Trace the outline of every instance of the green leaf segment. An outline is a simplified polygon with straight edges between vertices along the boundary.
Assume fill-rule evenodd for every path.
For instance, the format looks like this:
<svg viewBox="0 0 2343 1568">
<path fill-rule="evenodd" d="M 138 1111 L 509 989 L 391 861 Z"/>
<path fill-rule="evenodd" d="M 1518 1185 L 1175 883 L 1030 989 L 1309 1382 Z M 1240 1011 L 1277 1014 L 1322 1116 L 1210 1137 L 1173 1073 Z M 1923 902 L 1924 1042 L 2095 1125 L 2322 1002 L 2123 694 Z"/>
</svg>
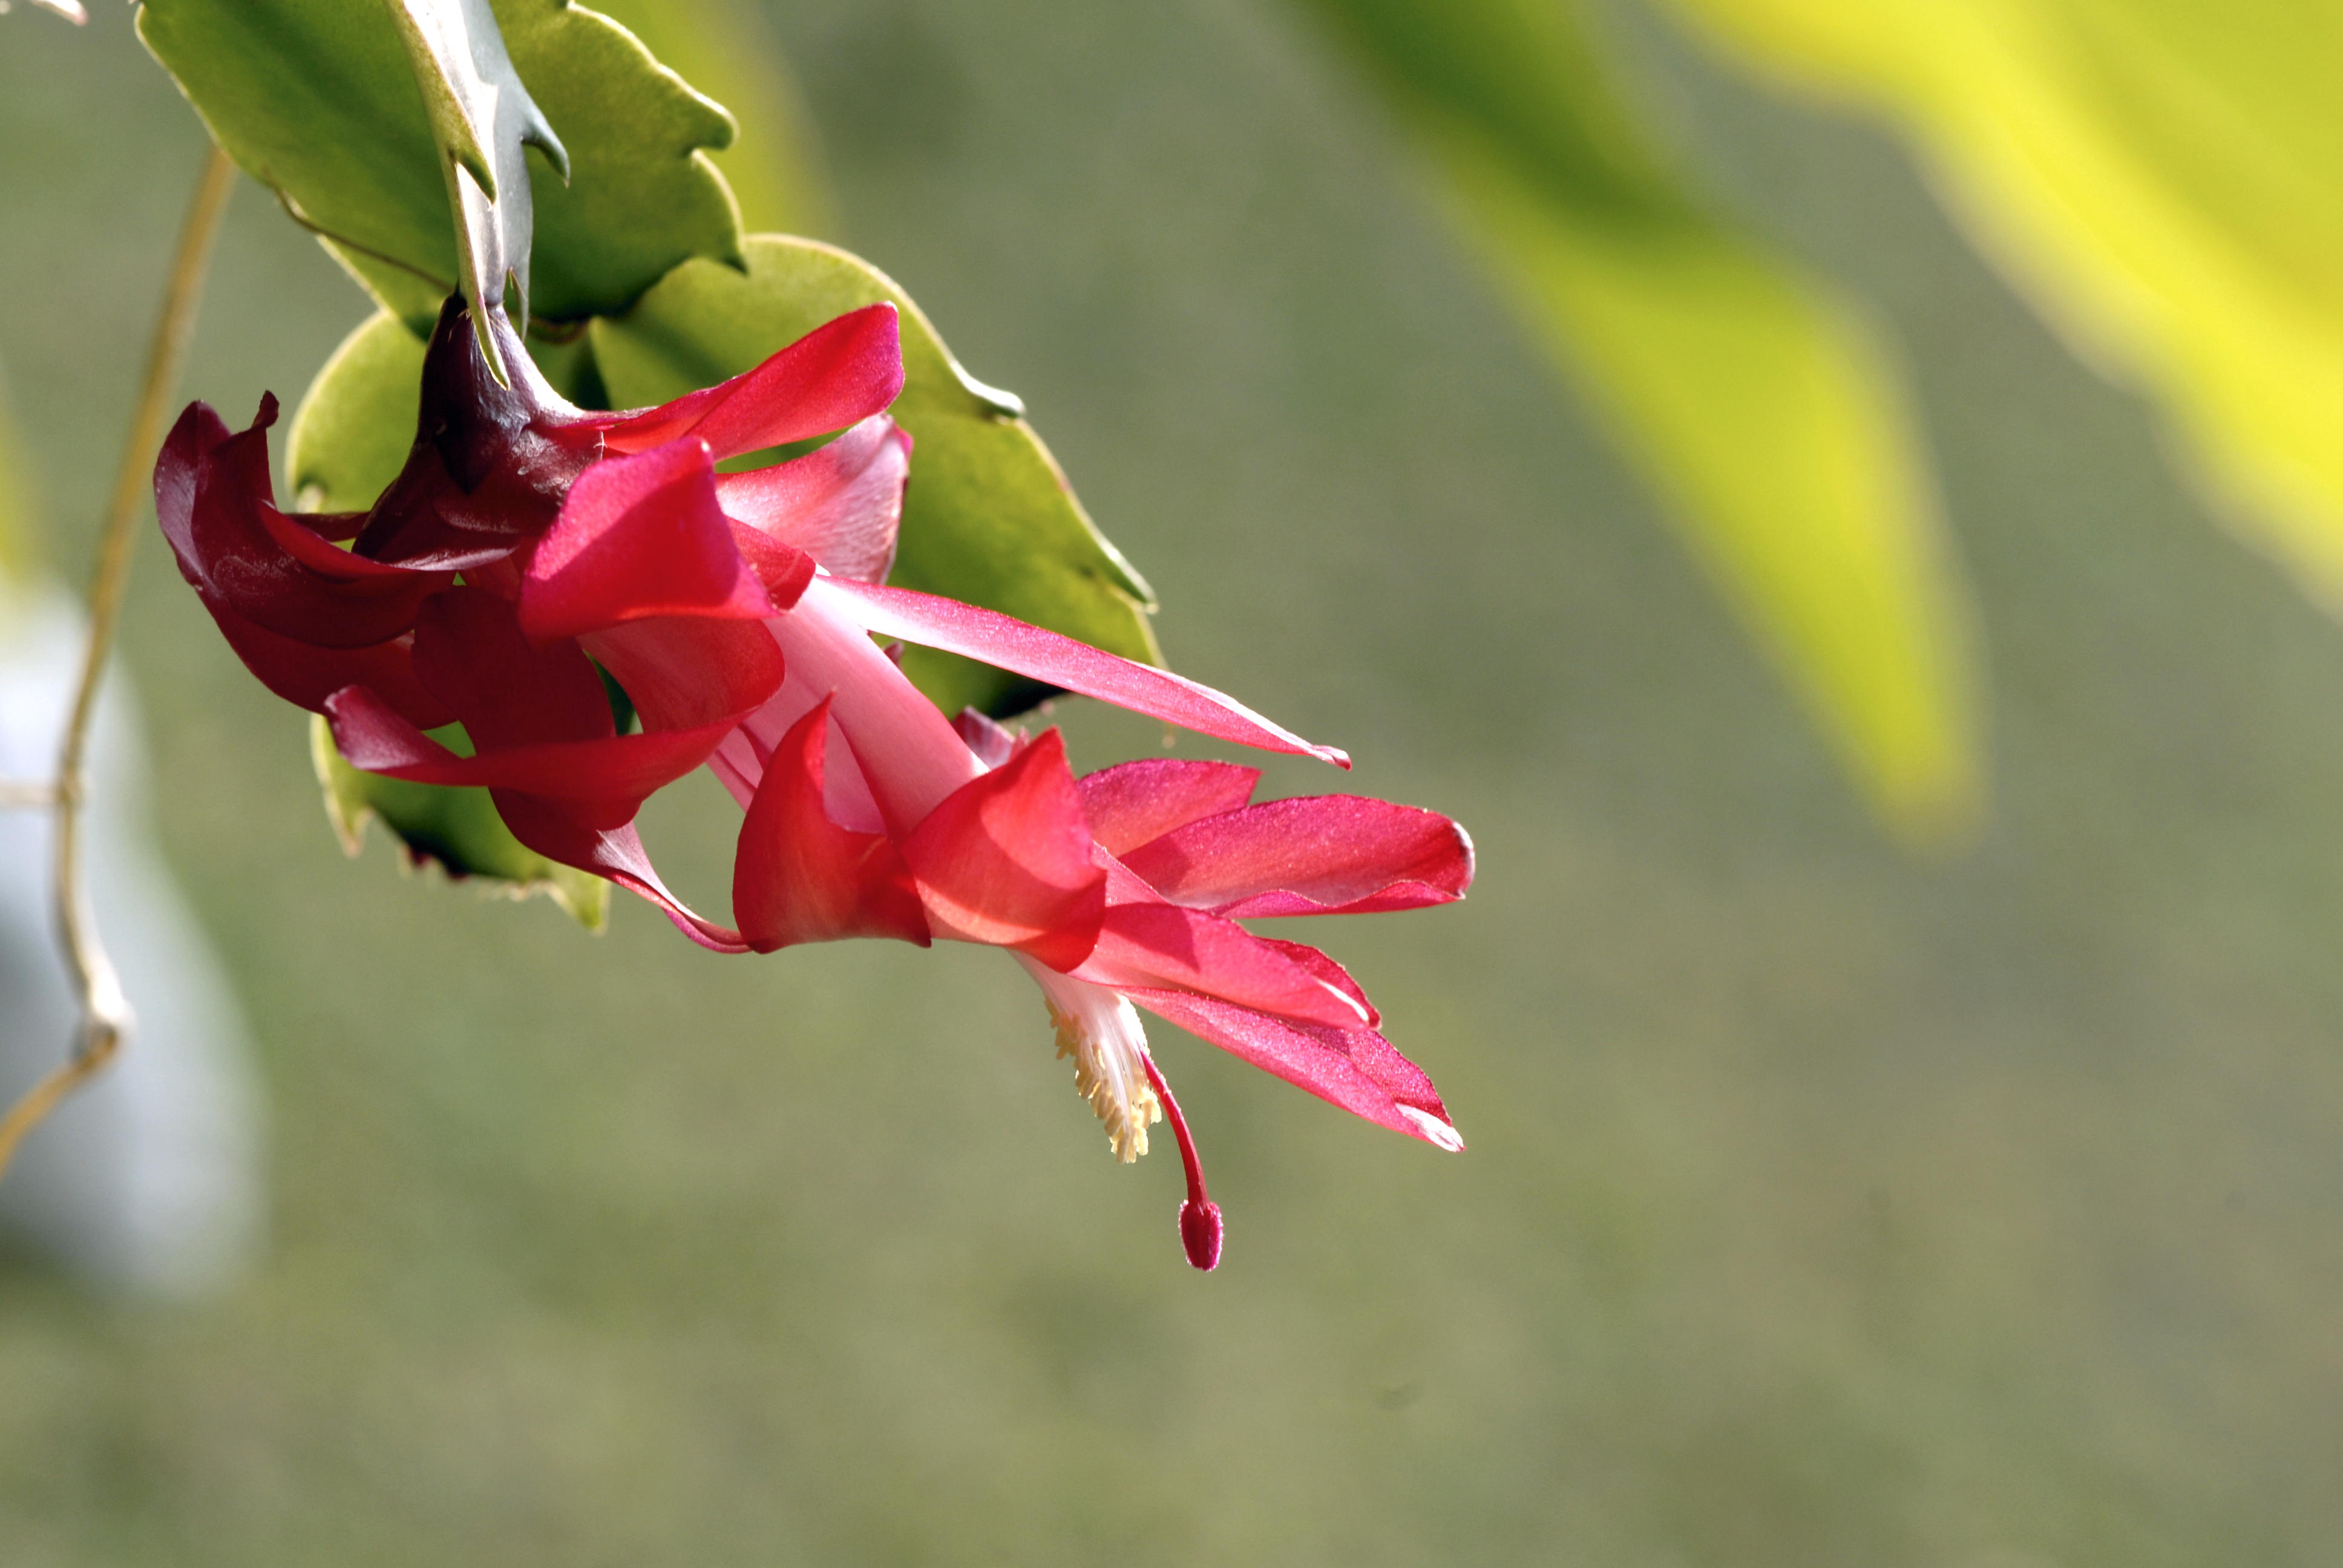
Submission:
<svg viewBox="0 0 2343 1568">
<path fill-rule="evenodd" d="M 437 111 L 428 108 L 389 0 L 145 0 L 138 21 L 142 38 L 177 81 L 216 140 L 329 248 L 383 304 L 424 334 L 463 275 L 441 145 L 488 191 L 519 157 L 530 117 L 499 99 L 482 122 L 480 86 L 499 86 L 493 50 L 461 57 L 483 34 L 478 13 L 489 8 L 512 67 L 568 161 L 567 183 L 540 147 L 528 266 L 530 309 L 556 323 L 622 309 L 687 256 L 739 262 L 740 226 L 732 196 L 705 153 L 732 140 L 730 117 L 655 60 L 632 35 L 599 14 L 559 1 L 397 0 L 398 12 L 462 16 L 427 29 L 425 53 L 444 75 Z"/>
</svg>

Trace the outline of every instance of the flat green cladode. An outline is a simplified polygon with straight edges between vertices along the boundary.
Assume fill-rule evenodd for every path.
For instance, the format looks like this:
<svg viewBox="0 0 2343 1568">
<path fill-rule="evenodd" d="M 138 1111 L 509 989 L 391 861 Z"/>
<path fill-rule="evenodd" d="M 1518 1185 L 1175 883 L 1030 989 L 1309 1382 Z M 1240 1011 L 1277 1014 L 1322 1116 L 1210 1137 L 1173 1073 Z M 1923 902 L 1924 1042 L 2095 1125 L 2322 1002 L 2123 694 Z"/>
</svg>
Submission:
<svg viewBox="0 0 2343 1568">
<path fill-rule="evenodd" d="M 216 138 L 253 177 L 274 190 L 377 298 L 424 332 L 459 278 L 458 236 L 433 125 L 398 29 L 385 5 L 337 0 L 145 0 L 139 34 L 181 86 Z M 528 158 L 535 195 L 529 303 L 536 316 L 559 322 L 624 308 L 680 261 L 694 256 L 738 262 L 741 230 L 732 196 L 705 153 L 729 144 L 735 131 L 726 112 L 658 63 L 633 35 L 601 15 L 556 0 L 498 0 L 492 9 L 512 62 L 569 157 L 566 183 L 539 153 Z"/>
</svg>

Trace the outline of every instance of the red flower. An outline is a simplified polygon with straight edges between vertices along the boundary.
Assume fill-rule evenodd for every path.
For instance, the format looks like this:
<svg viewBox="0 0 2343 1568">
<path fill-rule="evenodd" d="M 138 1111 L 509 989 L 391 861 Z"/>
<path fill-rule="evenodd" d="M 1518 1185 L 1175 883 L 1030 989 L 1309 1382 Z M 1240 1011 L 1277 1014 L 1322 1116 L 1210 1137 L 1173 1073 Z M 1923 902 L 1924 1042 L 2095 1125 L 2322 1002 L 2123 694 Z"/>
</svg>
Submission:
<svg viewBox="0 0 2343 1568">
<path fill-rule="evenodd" d="M 1378 1015 L 1349 974 L 1315 949 L 1252 935 L 1240 919 L 1404 910 L 1459 899 L 1473 875 L 1470 841 L 1447 818 L 1367 798 L 1331 796 L 1248 804 L 1258 773 L 1220 762 L 1146 759 L 1075 779 L 1054 729 L 1029 741 L 970 711 L 950 721 L 902 675 L 872 634 L 944 649 L 1228 740 L 1348 764 L 1211 689 L 958 601 L 885 587 L 911 444 L 882 414 L 901 386 L 892 308 L 877 306 L 835 320 L 741 377 L 649 411 L 603 415 L 572 408 L 537 380 L 502 388 L 488 376 L 458 301 L 450 301 L 427 356 L 419 436 L 403 474 L 365 516 L 286 516 L 272 505 L 265 441 L 274 402 L 239 436 L 194 405 L 171 435 L 156 473 L 158 512 L 184 572 L 248 667 L 280 696 L 327 716 L 342 755 L 359 768 L 422 783 L 487 786 L 514 836 L 543 855 L 606 877 L 656 902 L 695 941 L 730 953 L 860 936 L 974 941 L 1010 949 L 1041 986 L 1078 1081 L 1125 1161 L 1145 1152 L 1147 1126 L 1169 1115 L 1189 1177 L 1181 1230 L 1192 1261 L 1214 1266 L 1222 1231 L 1182 1118 L 1147 1049 L 1134 1003 L 1367 1119 L 1452 1151 L 1463 1145 L 1428 1079 L 1377 1033 Z M 745 807 L 733 884 L 735 930 L 691 912 L 661 885 L 631 824 L 649 794 L 705 762 Z M 718 475 L 718 459 L 843 430 L 810 455 L 749 474 Z M 618 733 L 605 674 L 641 715 L 640 733 Z M 474 750 L 463 757 L 423 732 L 458 720 Z"/>
</svg>

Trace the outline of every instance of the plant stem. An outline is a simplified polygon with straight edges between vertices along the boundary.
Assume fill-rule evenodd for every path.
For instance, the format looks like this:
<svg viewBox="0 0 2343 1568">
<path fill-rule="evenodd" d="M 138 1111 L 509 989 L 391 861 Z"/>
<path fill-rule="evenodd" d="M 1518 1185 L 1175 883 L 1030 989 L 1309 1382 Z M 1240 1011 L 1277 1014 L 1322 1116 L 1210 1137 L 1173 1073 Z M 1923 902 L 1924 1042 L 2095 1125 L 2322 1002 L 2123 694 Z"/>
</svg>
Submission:
<svg viewBox="0 0 2343 1568">
<path fill-rule="evenodd" d="M 0 1117 L 0 1173 L 4 1173 L 23 1137 L 78 1086 L 103 1070 L 116 1053 L 133 1021 L 116 971 L 99 938 L 82 875 L 81 855 L 87 744 L 102 677 L 119 621 L 136 529 L 168 406 L 186 357 L 212 250 L 233 186 L 235 166 L 216 145 L 211 148 L 184 224 L 146 367 L 145 377 L 99 539 L 90 591 L 87 644 L 48 799 L 55 821 L 53 890 L 58 940 L 80 1000 L 81 1019 L 72 1055 Z"/>
</svg>

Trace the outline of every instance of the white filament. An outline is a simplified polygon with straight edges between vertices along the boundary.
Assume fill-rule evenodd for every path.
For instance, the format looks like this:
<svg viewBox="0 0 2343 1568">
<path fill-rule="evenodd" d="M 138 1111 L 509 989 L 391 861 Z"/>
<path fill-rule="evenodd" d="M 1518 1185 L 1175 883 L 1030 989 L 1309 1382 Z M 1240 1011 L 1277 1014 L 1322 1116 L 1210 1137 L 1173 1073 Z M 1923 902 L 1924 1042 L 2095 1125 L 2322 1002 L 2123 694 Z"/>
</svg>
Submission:
<svg viewBox="0 0 2343 1568">
<path fill-rule="evenodd" d="M 1162 1120 L 1161 1107 L 1148 1078 L 1144 1063 L 1148 1050 L 1143 1027 L 1135 1010 L 1121 994 L 1107 987 L 1065 976 L 1021 953 L 1017 958 L 1041 988 L 1055 1029 L 1059 1056 L 1075 1059 L 1077 1086 L 1104 1126 L 1116 1159 L 1128 1164 L 1148 1152 L 1147 1126 Z"/>
</svg>

